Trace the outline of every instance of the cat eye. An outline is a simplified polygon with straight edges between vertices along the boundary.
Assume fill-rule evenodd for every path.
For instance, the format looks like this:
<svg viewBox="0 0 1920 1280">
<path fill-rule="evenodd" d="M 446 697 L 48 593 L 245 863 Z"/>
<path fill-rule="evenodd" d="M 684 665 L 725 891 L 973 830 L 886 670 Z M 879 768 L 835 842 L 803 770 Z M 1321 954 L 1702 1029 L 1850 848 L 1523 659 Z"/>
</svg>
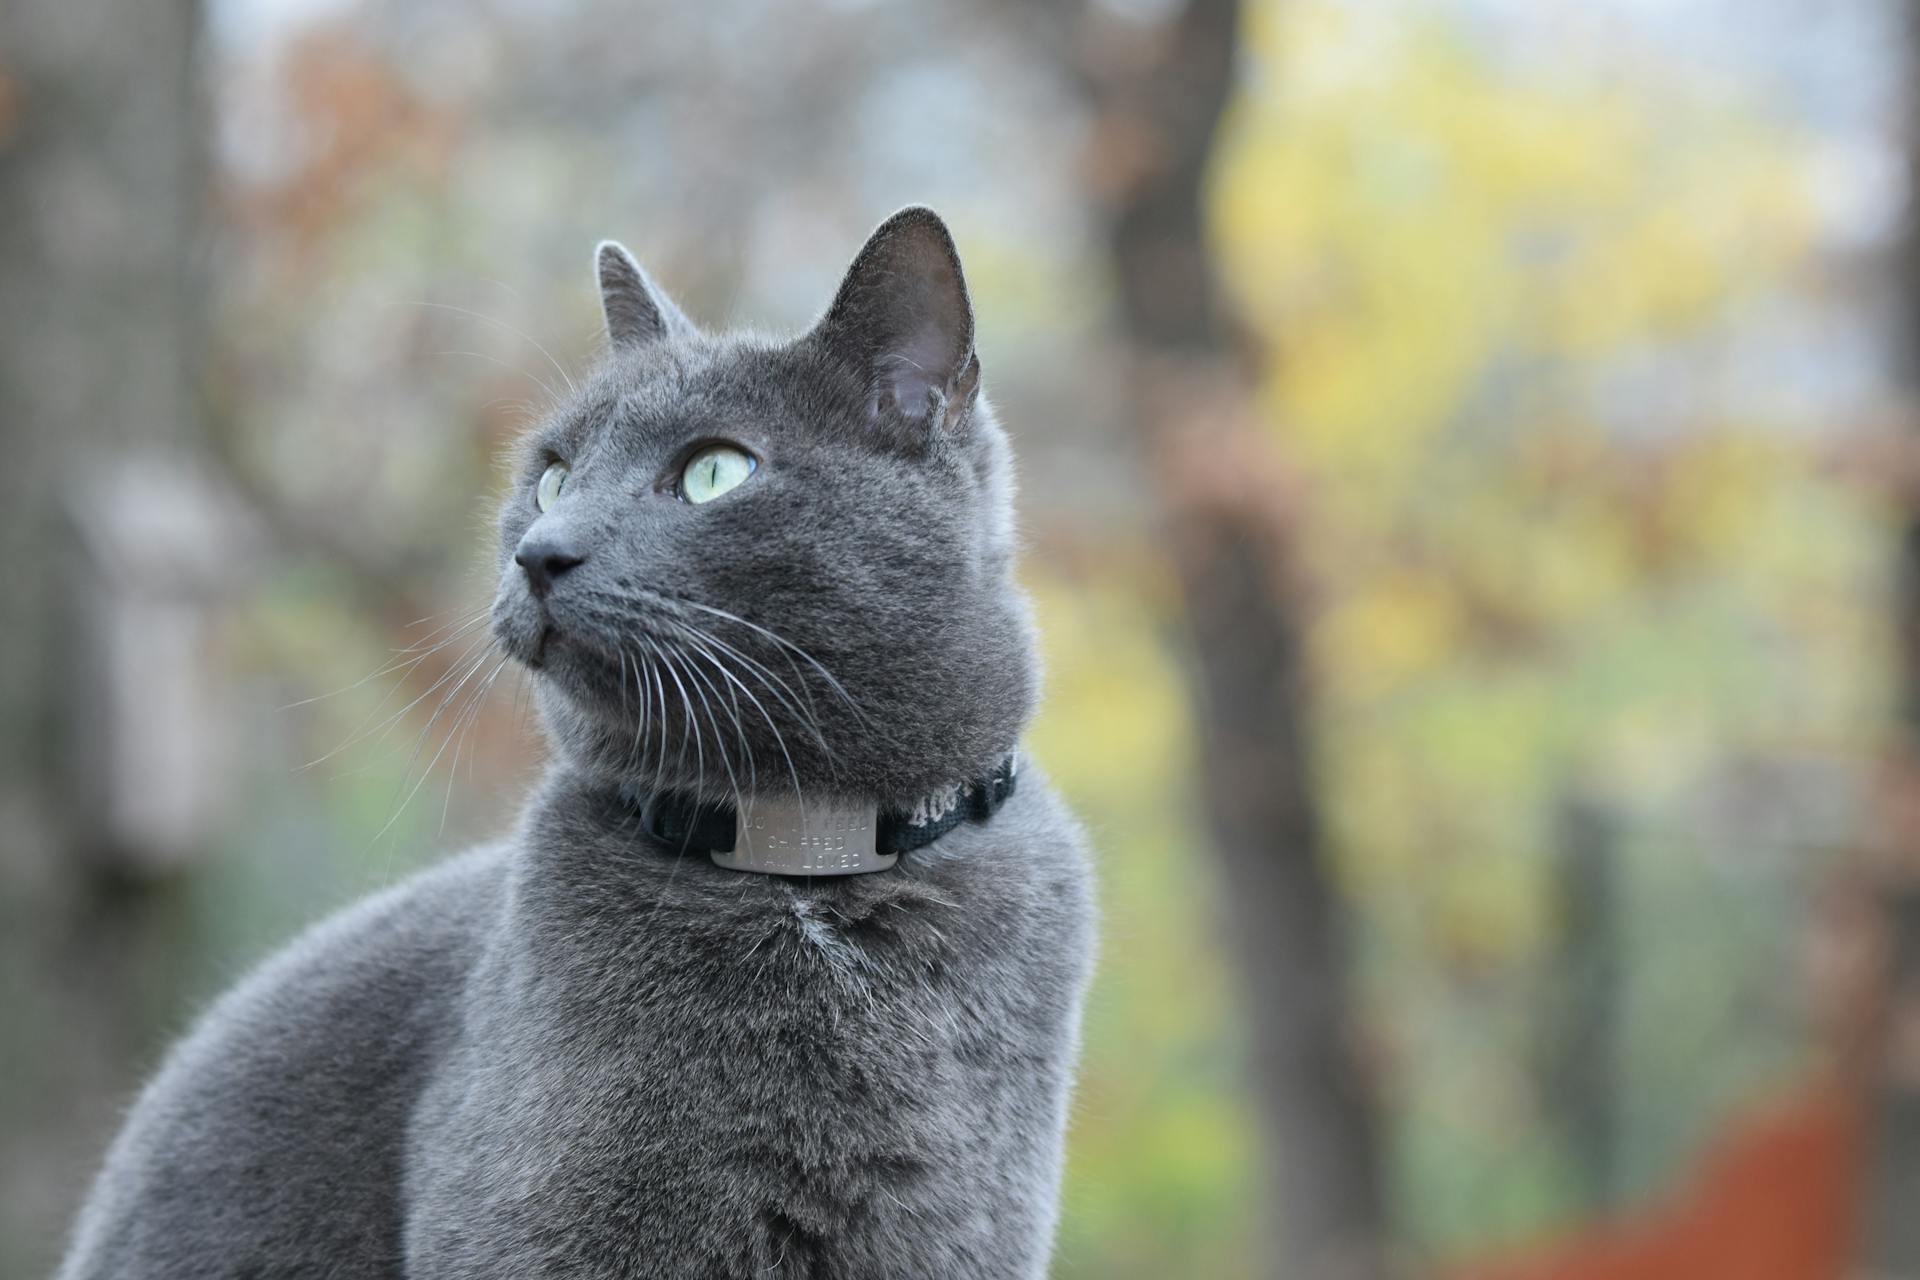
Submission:
<svg viewBox="0 0 1920 1280">
<path fill-rule="evenodd" d="M 707 502 L 735 488 L 747 479 L 757 468 L 756 458 L 735 445 L 713 444 L 702 448 L 689 459 L 682 471 L 678 487 L 680 496 L 690 503 L 698 504 Z"/>
<path fill-rule="evenodd" d="M 570 472 L 566 464 L 556 461 L 549 466 L 540 478 L 536 487 L 535 496 L 536 505 L 539 511 L 546 512 L 560 496 Z"/>
</svg>

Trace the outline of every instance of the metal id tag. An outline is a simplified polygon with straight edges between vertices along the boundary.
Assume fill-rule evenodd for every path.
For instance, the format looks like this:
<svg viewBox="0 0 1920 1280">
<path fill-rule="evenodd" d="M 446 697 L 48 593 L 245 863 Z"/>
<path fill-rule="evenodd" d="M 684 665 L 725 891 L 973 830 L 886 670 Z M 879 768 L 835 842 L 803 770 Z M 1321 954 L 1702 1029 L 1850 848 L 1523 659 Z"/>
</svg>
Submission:
<svg viewBox="0 0 1920 1280">
<path fill-rule="evenodd" d="M 803 800 L 784 796 L 751 798 L 738 810 L 734 851 L 710 853 L 715 865 L 733 870 L 786 875 L 831 876 L 860 874 L 893 868 L 898 856 L 877 854 L 877 804 L 810 796 Z"/>
</svg>

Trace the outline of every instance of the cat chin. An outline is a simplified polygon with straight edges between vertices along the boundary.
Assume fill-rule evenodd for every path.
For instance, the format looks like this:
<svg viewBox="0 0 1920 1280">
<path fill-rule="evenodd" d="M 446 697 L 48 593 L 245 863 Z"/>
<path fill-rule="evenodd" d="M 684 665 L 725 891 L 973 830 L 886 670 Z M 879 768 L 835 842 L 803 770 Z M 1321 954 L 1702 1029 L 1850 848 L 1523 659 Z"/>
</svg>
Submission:
<svg viewBox="0 0 1920 1280">
<path fill-rule="evenodd" d="M 508 654 L 529 672 L 536 682 L 562 697 L 578 711 L 597 720 L 613 720 L 622 694 L 612 660 L 605 654 L 570 635 L 566 630 L 546 623 L 518 633 L 512 641 L 501 640 Z"/>
<path fill-rule="evenodd" d="M 612 654 L 591 641 L 577 621 L 526 597 L 524 592 L 503 591 L 493 606 L 492 630 L 499 647 L 509 658 L 536 675 L 557 681 L 586 700 L 596 697 L 617 694 Z"/>
<path fill-rule="evenodd" d="M 512 660 L 529 669 L 538 670 L 544 658 L 548 625 L 537 606 L 529 607 L 531 602 L 515 598 L 515 593 L 503 591 L 493 602 L 490 624 L 496 643 Z"/>
</svg>

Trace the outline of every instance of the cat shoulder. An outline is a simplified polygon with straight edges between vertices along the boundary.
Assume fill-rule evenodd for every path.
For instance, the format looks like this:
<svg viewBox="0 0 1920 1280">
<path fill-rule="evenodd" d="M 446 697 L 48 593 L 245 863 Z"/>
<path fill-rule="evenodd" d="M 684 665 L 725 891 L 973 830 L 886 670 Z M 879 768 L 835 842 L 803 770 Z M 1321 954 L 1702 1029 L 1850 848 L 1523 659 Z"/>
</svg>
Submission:
<svg viewBox="0 0 1920 1280">
<path fill-rule="evenodd" d="M 282 1241 L 325 1230 L 345 1241 L 379 1239 L 389 1228 L 374 1209 L 343 1221 L 335 1186 L 391 1182 L 414 1099 L 439 1048 L 457 1030 L 463 980 L 502 898 L 509 851 L 495 846 L 460 855 L 321 921 L 267 960 L 205 1012 L 141 1094 L 112 1148 L 80 1220 L 61 1280 L 136 1274 L 153 1278 L 201 1274 L 207 1256 L 268 1258 L 275 1273 Z"/>
</svg>

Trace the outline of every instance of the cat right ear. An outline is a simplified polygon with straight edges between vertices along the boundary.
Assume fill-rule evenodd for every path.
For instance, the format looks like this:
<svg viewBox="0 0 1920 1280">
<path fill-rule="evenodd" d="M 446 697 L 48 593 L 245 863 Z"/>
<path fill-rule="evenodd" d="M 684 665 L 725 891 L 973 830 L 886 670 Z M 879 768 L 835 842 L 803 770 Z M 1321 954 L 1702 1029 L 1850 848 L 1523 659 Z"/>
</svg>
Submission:
<svg viewBox="0 0 1920 1280">
<path fill-rule="evenodd" d="M 974 317 L 956 246 L 946 225 L 930 208 L 904 208 L 881 224 L 856 257 L 816 332 L 827 347 L 858 368 L 869 379 L 869 411 L 876 420 L 897 420 L 950 433 L 966 422 L 979 386 L 979 362 L 974 352 Z"/>
<path fill-rule="evenodd" d="M 595 253 L 596 273 L 610 346 L 616 351 L 636 348 L 670 335 L 688 335 L 698 331 L 666 294 L 650 280 L 631 253 L 616 241 L 608 240 L 598 244 Z"/>
</svg>

